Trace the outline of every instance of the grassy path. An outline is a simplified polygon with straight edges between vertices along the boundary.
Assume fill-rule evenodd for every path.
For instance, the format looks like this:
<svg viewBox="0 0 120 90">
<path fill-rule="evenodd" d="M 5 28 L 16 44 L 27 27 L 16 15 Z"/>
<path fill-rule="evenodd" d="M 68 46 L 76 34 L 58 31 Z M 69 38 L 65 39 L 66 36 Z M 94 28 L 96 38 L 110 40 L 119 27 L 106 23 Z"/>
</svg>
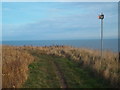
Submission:
<svg viewBox="0 0 120 90">
<path fill-rule="evenodd" d="M 28 79 L 24 84 L 22 87 L 25 88 L 94 88 L 101 87 L 101 88 L 110 87 L 99 78 L 94 77 L 90 75 L 90 73 L 86 70 L 81 69 L 77 64 L 70 60 L 66 58 L 53 56 L 47 55 L 42 55 L 35 52 L 31 54 L 36 58 L 36 61 L 29 65 L 29 75 Z"/>
<path fill-rule="evenodd" d="M 59 76 L 60 80 L 61 88 L 68 88 L 68 86 L 65 78 L 64 75 L 61 70 L 58 64 L 54 61 L 52 61 L 56 67 L 56 74 Z"/>
</svg>

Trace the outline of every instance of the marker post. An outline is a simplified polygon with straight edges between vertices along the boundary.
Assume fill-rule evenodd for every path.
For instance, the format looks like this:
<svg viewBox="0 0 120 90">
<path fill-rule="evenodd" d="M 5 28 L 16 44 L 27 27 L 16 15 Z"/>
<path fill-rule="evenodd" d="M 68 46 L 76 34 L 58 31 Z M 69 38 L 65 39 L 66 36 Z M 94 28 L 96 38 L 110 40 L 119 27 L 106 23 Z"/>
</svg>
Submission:
<svg viewBox="0 0 120 90">
<path fill-rule="evenodd" d="M 98 17 L 100 20 L 101 18 L 101 56 L 100 67 L 101 69 L 101 63 L 103 56 L 103 24 L 104 14 L 102 12 Z"/>
</svg>

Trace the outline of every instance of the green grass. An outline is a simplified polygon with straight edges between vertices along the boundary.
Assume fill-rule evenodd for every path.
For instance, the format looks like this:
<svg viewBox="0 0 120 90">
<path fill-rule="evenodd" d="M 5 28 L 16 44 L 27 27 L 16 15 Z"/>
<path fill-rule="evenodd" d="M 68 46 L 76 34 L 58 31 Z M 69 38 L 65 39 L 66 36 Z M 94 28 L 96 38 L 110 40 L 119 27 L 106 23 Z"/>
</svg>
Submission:
<svg viewBox="0 0 120 90">
<path fill-rule="evenodd" d="M 29 75 L 28 79 L 23 86 L 25 88 L 47 88 L 52 87 L 50 88 L 54 87 L 52 88 L 57 87 L 58 87 L 60 86 L 59 81 L 59 79 L 57 75 L 56 74 L 54 65 L 50 61 L 49 59 L 44 59 L 44 57 L 42 56 L 38 58 L 41 58 L 39 59 L 38 59 L 33 63 L 29 65 Z"/>
<path fill-rule="evenodd" d="M 86 70 L 82 69 L 74 62 L 66 58 L 54 57 L 53 59 L 57 64 L 58 62 L 58 64 L 61 69 L 61 71 L 62 71 L 67 82 L 69 88 L 98 88 L 96 87 L 106 88 L 110 86 L 108 85 L 104 82 L 104 81 L 97 77 L 92 76 L 90 75 L 90 71 L 87 71 L 87 68 Z"/>
<path fill-rule="evenodd" d="M 95 88 L 99 87 L 104 88 L 109 87 L 108 85 L 104 83 L 101 79 L 90 75 L 89 71 L 83 69 L 78 66 L 78 64 L 77 64 L 71 60 L 70 60 L 66 58 L 54 56 L 46 55 L 42 55 L 38 53 L 34 52 L 32 52 L 32 54 L 36 59 L 36 61 L 29 65 L 29 76 L 27 80 L 22 86 L 24 88 L 60 88 L 61 86 L 60 78 L 56 70 L 59 70 L 56 68 L 60 68 L 59 69 L 62 73 L 65 80 L 67 84 L 68 88 Z"/>
</svg>

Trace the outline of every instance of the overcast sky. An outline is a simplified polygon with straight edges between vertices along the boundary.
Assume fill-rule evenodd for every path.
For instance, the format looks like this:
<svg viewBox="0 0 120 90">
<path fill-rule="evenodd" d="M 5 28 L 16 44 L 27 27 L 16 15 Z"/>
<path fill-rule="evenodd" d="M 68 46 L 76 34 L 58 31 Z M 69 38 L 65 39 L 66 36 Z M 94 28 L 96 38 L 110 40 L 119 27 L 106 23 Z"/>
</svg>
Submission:
<svg viewBox="0 0 120 90">
<path fill-rule="evenodd" d="M 116 2 L 102 2 L 95 2 L 97 3 L 91 2 L 55 2 L 15 2 L 17 3 L 11 2 L 3 2 L 2 5 L 2 17 L 3 23 L 2 21 L 3 27 L 2 34 L 3 40 L 64 40 L 83 39 L 99 39 L 100 37 L 100 21 L 98 18 L 99 13 L 103 12 L 105 14 L 104 25 L 104 38 L 117 38 L 118 30 L 118 3 Z"/>
</svg>

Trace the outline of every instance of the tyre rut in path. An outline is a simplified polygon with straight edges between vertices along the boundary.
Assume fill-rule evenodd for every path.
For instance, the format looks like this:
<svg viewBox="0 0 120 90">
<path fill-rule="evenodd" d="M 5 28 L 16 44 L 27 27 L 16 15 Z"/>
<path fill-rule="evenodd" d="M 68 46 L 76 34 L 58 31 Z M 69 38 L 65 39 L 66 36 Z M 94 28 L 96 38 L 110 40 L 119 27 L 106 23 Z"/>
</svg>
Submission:
<svg viewBox="0 0 120 90">
<path fill-rule="evenodd" d="M 49 61 L 48 62 L 52 64 L 54 66 L 56 75 L 57 75 L 60 81 L 59 80 L 60 84 L 60 88 L 68 88 L 68 86 L 64 76 L 61 70 L 59 65 L 57 65 L 59 64 L 55 62 L 53 57 L 51 55 L 49 59 L 47 57 L 43 58 Z M 33 55 L 33 53 L 31 53 L 32 55 L 37 57 L 40 58 L 42 58 L 38 56 L 40 55 L 36 53 L 36 50 Z M 43 56 L 44 56 L 44 55 L 43 54 Z M 52 57 L 52 58 L 51 59 L 51 57 Z"/>
<path fill-rule="evenodd" d="M 105 83 L 98 78 L 91 77 L 90 73 L 85 69 L 85 70 L 80 68 L 74 63 L 66 58 L 57 57 L 52 55 L 50 55 L 42 54 L 36 51 L 31 51 L 31 54 L 35 57 L 36 61 L 32 63 L 29 67 L 29 69 L 30 71 L 28 80 L 24 83 L 23 87 L 36 87 L 40 88 L 49 87 L 71 88 L 76 87 L 80 88 L 87 87 L 109 87 L 109 85 Z"/>
<path fill-rule="evenodd" d="M 64 77 L 64 76 L 58 64 L 53 60 L 51 60 L 51 64 L 52 62 L 53 64 L 56 68 L 56 73 L 60 79 L 60 81 L 61 87 L 59 88 L 68 88 L 68 86 L 65 78 Z"/>
</svg>

